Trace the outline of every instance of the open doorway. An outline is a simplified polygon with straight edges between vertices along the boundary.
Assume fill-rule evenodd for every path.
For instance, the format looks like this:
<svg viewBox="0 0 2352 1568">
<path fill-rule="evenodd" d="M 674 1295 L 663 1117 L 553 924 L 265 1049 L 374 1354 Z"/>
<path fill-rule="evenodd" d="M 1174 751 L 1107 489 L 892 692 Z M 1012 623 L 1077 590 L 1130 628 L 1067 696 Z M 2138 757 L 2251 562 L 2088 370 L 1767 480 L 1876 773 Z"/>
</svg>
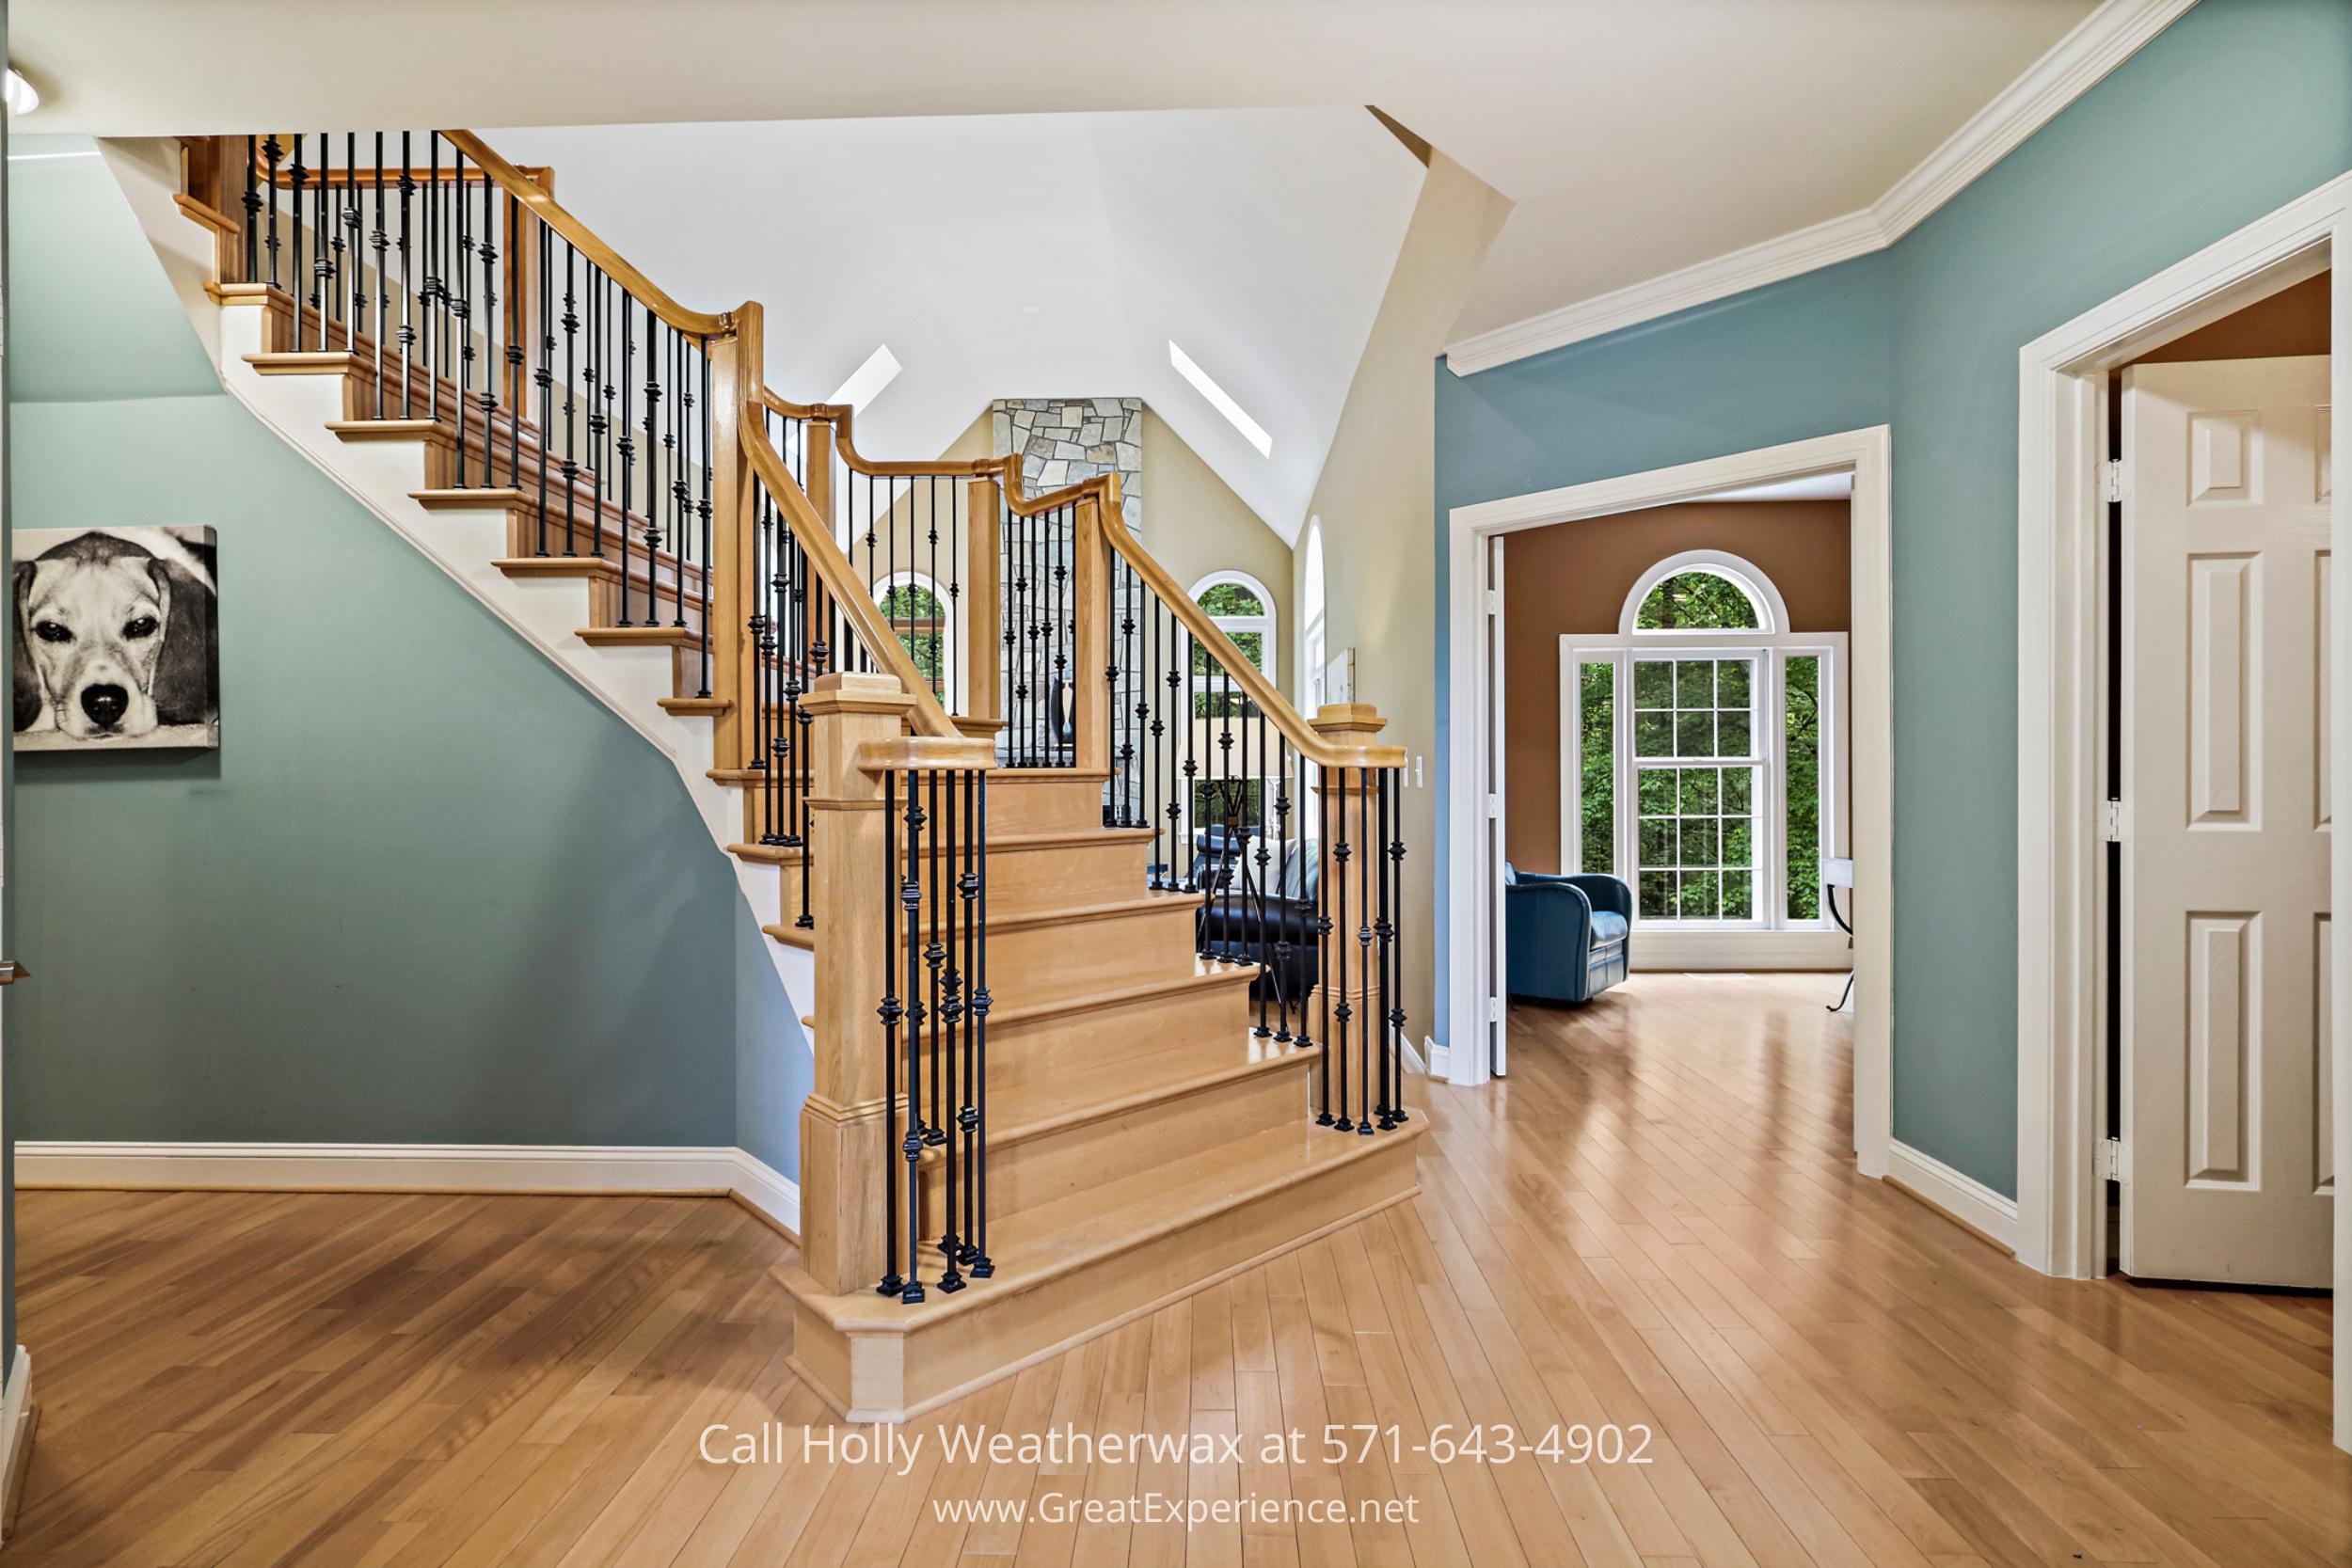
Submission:
<svg viewBox="0 0 2352 1568">
<path fill-rule="evenodd" d="M 1518 874 L 1605 876 L 1622 882 L 1633 911 L 1628 966 L 1636 971 L 1849 970 L 1843 889 L 1824 899 L 1823 863 L 1850 859 L 1849 661 L 1851 473 L 1840 472 L 1513 533 L 1504 542 L 1505 860 Z M 1537 973 L 1515 985 L 1520 994 L 1565 995 Z"/>
<path fill-rule="evenodd" d="M 2108 792 L 2106 1098 L 2109 1263 L 2134 1278 L 2318 1289 L 2330 1284 L 2334 1178 L 2328 1013 L 2332 1011 L 2327 626 L 2331 601 L 2329 274 L 2323 271 L 2138 356 L 2108 372 L 2109 535 L 2106 553 Z"/>
<path fill-rule="evenodd" d="M 1432 1069 L 1461 1085 L 1508 1072 L 1503 893 L 1513 818 L 1511 756 L 1521 725 L 1507 691 L 1508 536 L 1774 487 L 1846 492 L 1846 625 L 1835 637 L 1816 630 L 1817 653 L 1843 654 L 1840 762 L 1832 778 L 1848 785 L 1830 817 L 1831 847 L 1850 848 L 1854 879 L 1849 914 L 1861 914 L 1854 944 L 1854 1150 L 1865 1174 L 1888 1174 L 1891 1102 L 1891 679 L 1888 431 L 1879 427 L 1454 510 L 1449 519 L 1453 808 L 1448 822 L 1448 1039 Z M 1719 857 L 1723 842 L 1723 770 L 1745 772 L 1751 789 L 1786 790 L 1785 782 L 1764 783 L 1755 714 L 1785 726 L 1785 713 L 1767 693 L 1772 680 L 1787 681 L 1791 626 L 1785 596 L 1754 562 L 1725 549 L 1709 560 L 1715 578 L 1743 581 L 1752 626 L 1680 628 L 1682 642 L 1712 638 L 1724 645 L 1708 664 L 1711 745 L 1721 747 L 1724 713 L 1748 716 L 1740 755 L 1679 758 L 1714 774 L 1713 821 Z M 1571 645 L 1571 664 L 1600 663 L 1613 693 L 1624 682 L 1623 723 L 1636 723 L 1641 608 L 1657 589 L 1694 563 L 1672 549 L 1638 568 L 1610 628 L 1623 649 Z M 1604 789 L 1611 800 L 1611 860 L 1640 876 L 1640 766 L 1629 741 L 1623 760 L 1613 747 Z M 1725 865 L 1709 866 L 1670 867 L 1676 924 L 1682 925 L 1682 870 L 1695 872 L 1686 938 L 1722 937 Z M 1776 870 L 1751 863 L 1748 881 L 1732 885 L 1749 912 L 1734 926 L 1771 929 L 1754 916 L 1758 895 L 1786 900 L 1788 882 L 1784 842 Z M 1724 661 L 1733 664 L 1730 707 L 1722 705 Z M 1552 857 L 1559 855 L 1560 818 L 1552 818 Z M 1568 808 L 1583 833 L 1581 797 Z M 1843 932 L 1823 942 L 1844 956 Z M 1580 864 L 1585 852 L 1580 835 L 1569 847 Z M 1581 788 L 1581 762 L 1569 765 Z"/>
<path fill-rule="evenodd" d="M 2345 690 L 2328 673 L 2344 644 L 2344 611 L 2323 588 L 2315 551 L 2290 617 L 2310 597 L 2304 655 L 2256 645 L 2290 620 L 2259 618 L 2273 572 L 2252 562 L 2245 544 L 2185 531 L 2274 493 L 2267 425 L 2291 419 L 2261 388 L 2172 388 L 2162 426 L 2178 436 L 2166 474 L 2137 498 L 2174 509 L 2168 557 L 2131 558 L 2123 524 L 2122 372 L 2153 399 L 2156 378 L 2226 345 L 2193 336 L 2265 300 L 2313 302 L 2297 285 L 2328 293 L 2327 387 L 2295 420 L 2309 427 L 2290 446 L 2328 552 L 2347 520 L 2328 466 L 2344 399 L 2344 282 L 2329 260 L 2352 233 L 2352 175 L 2332 181 L 2020 348 L 2019 635 L 2019 1259 L 2048 1273 L 2084 1278 L 2106 1274 L 2122 1240 L 2111 1231 L 2111 1180 L 2137 1161 L 2120 1132 L 2136 1087 L 2165 1088 L 2176 1124 L 2137 1153 L 2178 1156 L 2178 1187 L 2217 1195 L 2264 1179 L 2238 1174 L 2276 1136 L 2304 1143 L 2305 1197 L 2316 1187 L 2323 1148 L 2341 1165 L 2345 1136 L 2345 1023 L 2328 1005 L 2350 956 L 2332 921 L 2290 931 L 2234 889 L 2188 886 L 2146 932 L 2132 924 L 2138 893 L 2123 877 L 2138 832 L 2187 837 L 2195 791 L 2200 840 L 2247 849 L 2290 809 L 2266 774 L 2240 774 L 2241 802 L 2260 815 L 2234 828 L 2214 790 L 2233 736 L 2239 763 L 2259 771 L 2269 765 L 2251 726 L 2285 722 L 2267 709 L 2297 685 L 2309 752 L 2300 808 L 2307 856 L 2326 858 L 2333 882 L 2346 847 L 2318 824 L 2327 781 L 2344 770 Z M 2177 705 L 2178 748 L 2126 769 L 2143 736 L 2119 719 L 2137 646 L 2122 644 L 2136 624 L 2174 641 L 2167 679 Z M 2307 946 L 2305 998 L 2279 990 L 2284 1011 L 2253 1011 L 2270 959 Z M 2284 1128 L 2268 1094 L 2288 1088 L 2282 1028 L 2303 1036 L 2302 1132 Z M 2120 1053 L 2166 1020 L 2180 1059 L 2135 1079 Z M 2191 1067 L 2212 1089 L 2196 1130 L 2187 1123 Z M 2137 564 L 2149 565 L 2150 600 L 2127 608 Z M 2344 1214 L 2334 1214 L 2334 1275 L 2343 1283 Z M 2352 1439 L 2352 1407 L 2338 1398 L 2338 1441 Z M 2171 987 L 2160 1008 L 2143 988 L 2161 975 Z M 2164 609 L 2152 594 L 2166 584 L 2180 602 Z M 2190 622 L 2190 594 L 2203 596 L 2202 622 Z M 2241 668 L 2211 662 L 2235 646 Z M 2193 715 L 2188 703 L 2226 700 Z"/>
</svg>

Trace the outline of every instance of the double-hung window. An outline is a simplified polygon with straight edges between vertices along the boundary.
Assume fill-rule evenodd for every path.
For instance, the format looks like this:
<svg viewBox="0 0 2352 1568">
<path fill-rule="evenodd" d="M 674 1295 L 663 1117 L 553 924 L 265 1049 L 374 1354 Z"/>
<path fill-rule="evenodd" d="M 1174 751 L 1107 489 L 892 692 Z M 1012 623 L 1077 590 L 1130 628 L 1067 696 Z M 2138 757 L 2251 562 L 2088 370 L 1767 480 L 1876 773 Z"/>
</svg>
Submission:
<svg viewBox="0 0 2352 1568">
<path fill-rule="evenodd" d="M 1617 876 L 1632 886 L 1639 921 L 1723 928 L 1819 928 L 1828 924 L 1820 900 L 1820 858 L 1844 853 L 1842 703 L 1846 639 L 1842 633 L 1790 634 L 1778 594 L 1756 568 L 1726 554 L 1694 552 L 1653 566 L 1629 598 L 1618 636 L 1562 638 L 1562 866 Z"/>
</svg>

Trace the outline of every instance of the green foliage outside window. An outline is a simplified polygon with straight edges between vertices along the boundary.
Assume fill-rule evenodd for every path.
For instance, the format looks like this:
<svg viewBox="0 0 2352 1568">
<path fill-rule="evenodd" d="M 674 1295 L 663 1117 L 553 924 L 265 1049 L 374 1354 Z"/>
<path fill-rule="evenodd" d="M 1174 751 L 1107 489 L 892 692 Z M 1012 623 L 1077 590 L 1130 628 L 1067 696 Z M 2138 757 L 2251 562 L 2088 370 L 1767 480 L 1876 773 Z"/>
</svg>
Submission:
<svg viewBox="0 0 2352 1568">
<path fill-rule="evenodd" d="M 1230 685 L 1223 665 L 1212 656 L 1206 641 L 1193 640 L 1189 668 L 1195 688 L 1192 703 L 1195 719 L 1246 717 L 1257 712 L 1236 685 Z M 1202 592 L 1197 603 L 1213 617 L 1260 616 L 1267 612 L 1259 597 L 1245 587 L 1234 583 L 1218 583 Z M 1263 632 L 1228 630 L 1228 636 L 1250 664 L 1262 671 L 1265 668 Z"/>
<path fill-rule="evenodd" d="M 1707 629 L 1750 629 L 1759 626 L 1755 608 L 1743 591 L 1726 578 L 1706 570 L 1677 574 L 1660 582 L 1645 598 L 1635 618 L 1637 630 Z"/>
<path fill-rule="evenodd" d="M 1613 664 L 1587 663 L 1580 666 L 1581 869 L 1584 873 L 1613 874 L 1615 856 L 1613 819 Z"/>
<path fill-rule="evenodd" d="M 1814 655 L 1788 657 L 1785 683 L 1787 807 L 1786 856 L 1788 919 L 1812 920 L 1821 918 L 1820 771 L 1820 658 Z"/>
<path fill-rule="evenodd" d="M 898 634 L 917 668 L 935 694 L 944 691 L 946 614 L 940 599 L 929 589 L 916 584 L 900 584 L 886 591 L 879 603 L 882 613 Z"/>
</svg>

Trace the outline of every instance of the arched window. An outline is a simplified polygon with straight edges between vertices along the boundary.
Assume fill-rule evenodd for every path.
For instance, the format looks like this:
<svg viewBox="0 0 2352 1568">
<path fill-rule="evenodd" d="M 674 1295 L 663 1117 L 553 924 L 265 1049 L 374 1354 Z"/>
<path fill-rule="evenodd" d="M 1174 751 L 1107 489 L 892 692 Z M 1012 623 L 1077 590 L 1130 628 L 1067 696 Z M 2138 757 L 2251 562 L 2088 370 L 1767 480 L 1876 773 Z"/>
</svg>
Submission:
<svg viewBox="0 0 2352 1568">
<path fill-rule="evenodd" d="M 1700 550 L 1667 557 L 1641 575 L 1625 599 L 1616 637 L 1563 637 L 1563 869 L 1614 874 L 1633 885 L 1640 919 L 1758 927 L 1821 926 L 1820 858 L 1843 853 L 1845 816 L 1841 788 L 1845 634 L 1790 632 L 1786 604 L 1769 575 L 1729 552 Z"/>
<path fill-rule="evenodd" d="M 1306 711 L 1311 716 L 1322 705 L 1327 647 L 1326 594 L 1323 540 L 1318 516 L 1311 516 L 1307 530 L 1301 589 L 1302 645 L 1298 685 L 1305 697 Z"/>
<path fill-rule="evenodd" d="M 1272 675 L 1269 659 L 1277 629 L 1277 620 L 1272 594 L 1257 579 L 1242 572 L 1215 572 L 1195 584 L 1191 592 L 1196 602 L 1259 672 Z M 1202 682 L 1221 679 L 1221 671 L 1205 646 L 1195 646 L 1191 669 L 1198 690 Z"/>
<path fill-rule="evenodd" d="M 949 605 L 933 581 L 917 574 L 902 573 L 874 586 L 877 606 L 897 633 L 934 694 L 948 699 L 959 673 L 953 668 L 956 648 Z"/>
</svg>

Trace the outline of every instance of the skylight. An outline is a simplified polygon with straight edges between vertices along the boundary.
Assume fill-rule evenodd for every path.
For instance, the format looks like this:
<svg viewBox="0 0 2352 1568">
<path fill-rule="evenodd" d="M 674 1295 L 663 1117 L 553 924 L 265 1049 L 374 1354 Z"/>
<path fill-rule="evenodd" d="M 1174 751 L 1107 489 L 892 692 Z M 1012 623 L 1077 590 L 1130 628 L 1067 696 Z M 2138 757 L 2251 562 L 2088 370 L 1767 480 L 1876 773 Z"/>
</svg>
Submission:
<svg viewBox="0 0 2352 1568">
<path fill-rule="evenodd" d="M 1263 456 L 1270 456 L 1271 436 L 1242 409 L 1239 404 L 1171 340 L 1168 344 L 1172 367 L 1237 429 Z"/>
<path fill-rule="evenodd" d="M 861 409 L 889 385 L 900 373 L 901 366 L 885 344 L 878 348 L 825 402 L 835 406 L 845 404 Z"/>
</svg>

